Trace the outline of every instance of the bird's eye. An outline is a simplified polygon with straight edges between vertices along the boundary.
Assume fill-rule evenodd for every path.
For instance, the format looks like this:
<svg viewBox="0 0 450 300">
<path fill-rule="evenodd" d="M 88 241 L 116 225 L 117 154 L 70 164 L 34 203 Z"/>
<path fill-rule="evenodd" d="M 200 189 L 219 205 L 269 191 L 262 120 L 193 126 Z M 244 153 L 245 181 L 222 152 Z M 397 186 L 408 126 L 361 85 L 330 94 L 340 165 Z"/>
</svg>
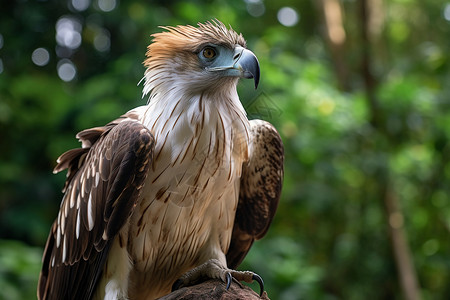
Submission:
<svg viewBox="0 0 450 300">
<path fill-rule="evenodd" d="M 210 47 L 207 47 L 202 50 L 202 54 L 205 58 L 210 59 L 214 58 L 216 55 L 216 50 L 214 48 Z"/>
</svg>

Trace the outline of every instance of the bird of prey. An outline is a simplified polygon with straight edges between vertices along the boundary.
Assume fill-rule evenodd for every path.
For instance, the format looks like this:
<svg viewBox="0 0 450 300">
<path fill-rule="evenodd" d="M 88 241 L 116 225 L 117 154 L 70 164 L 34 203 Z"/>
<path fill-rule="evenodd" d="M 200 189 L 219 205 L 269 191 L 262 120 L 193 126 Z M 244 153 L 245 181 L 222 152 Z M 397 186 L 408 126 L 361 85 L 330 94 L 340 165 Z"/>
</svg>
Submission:
<svg viewBox="0 0 450 300">
<path fill-rule="evenodd" d="M 172 289 L 190 285 L 206 278 L 218 278 L 230 285 L 232 278 L 249 282 L 255 279 L 263 282 L 254 272 L 233 270 L 241 263 L 255 240 L 262 238 L 266 233 L 276 211 L 282 187 L 284 154 L 283 145 L 278 133 L 270 123 L 260 120 L 248 120 L 236 90 L 239 78 L 253 78 L 256 89 L 260 74 L 258 59 L 246 46 L 245 38 L 217 20 L 193 26 L 162 27 L 164 31 L 155 34 L 146 54 L 143 95 L 149 97 L 148 104 L 134 109 L 106 125 L 81 131 L 76 137 L 83 143 L 81 148 L 69 150 L 60 156 L 54 172 L 68 169 L 59 213 L 51 228 L 43 256 L 43 263 L 38 285 L 38 299 L 154 299 L 170 293 Z"/>
</svg>

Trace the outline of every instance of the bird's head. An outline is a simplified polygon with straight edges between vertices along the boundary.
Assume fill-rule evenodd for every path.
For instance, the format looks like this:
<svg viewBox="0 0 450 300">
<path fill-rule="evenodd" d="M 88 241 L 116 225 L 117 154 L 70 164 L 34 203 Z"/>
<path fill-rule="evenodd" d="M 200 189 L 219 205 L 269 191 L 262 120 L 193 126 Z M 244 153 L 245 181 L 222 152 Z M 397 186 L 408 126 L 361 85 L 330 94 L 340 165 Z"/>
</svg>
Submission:
<svg viewBox="0 0 450 300">
<path fill-rule="evenodd" d="M 232 85 L 236 85 L 239 78 L 254 78 L 255 87 L 258 87 L 260 73 L 258 60 L 254 54 L 246 48 L 246 43 L 242 35 L 227 27 L 219 21 L 198 23 L 198 27 L 189 26 L 161 27 L 167 31 L 154 34 L 152 43 L 148 46 L 147 57 L 143 64 L 147 67 L 145 77 L 144 94 L 150 93 L 162 93 L 158 89 L 164 84 L 164 90 L 183 87 L 185 93 L 192 93 L 217 91 L 223 89 L 228 89 Z"/>
</svg>

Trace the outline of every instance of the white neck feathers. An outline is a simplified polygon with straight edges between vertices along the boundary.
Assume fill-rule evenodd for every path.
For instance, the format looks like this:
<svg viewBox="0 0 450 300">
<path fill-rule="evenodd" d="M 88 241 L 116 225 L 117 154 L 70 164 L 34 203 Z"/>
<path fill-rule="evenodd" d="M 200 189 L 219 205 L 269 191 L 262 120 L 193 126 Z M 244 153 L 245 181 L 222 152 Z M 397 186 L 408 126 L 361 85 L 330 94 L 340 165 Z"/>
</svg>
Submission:
<svg viewBox="0 0 450 300">
<path fill-rule="evenodd" d="M 189 82 L 183 81 L 177 83 L 172 78 L 165 81 L 161 78 L 155 76 L 154 71 L 147 70 L 143 94 L 150 94 L 148 103 L 142 121 L 153 133 L 157 142 L 156 155 L 160 146 L 165 142 L 170 144 L 171 154 L 171 160 L 173 164 L 181 155 L 185 151 L 200 151 L 199 155 L 212 155 L 214 147 L 222 149 L 216 155 L 227 157 L 232 156 L 242 162 L 248 160 L 249 146 L 249 123 L 244 109 L 239 99 L 236 89 L 237 80 L 227 81 L 221 89 L 216 89 L 212 92 L 204 91 L 197 94 L 189 90 Z M 194 150 L 192 144 L 196 146 Z"/>
</svg>

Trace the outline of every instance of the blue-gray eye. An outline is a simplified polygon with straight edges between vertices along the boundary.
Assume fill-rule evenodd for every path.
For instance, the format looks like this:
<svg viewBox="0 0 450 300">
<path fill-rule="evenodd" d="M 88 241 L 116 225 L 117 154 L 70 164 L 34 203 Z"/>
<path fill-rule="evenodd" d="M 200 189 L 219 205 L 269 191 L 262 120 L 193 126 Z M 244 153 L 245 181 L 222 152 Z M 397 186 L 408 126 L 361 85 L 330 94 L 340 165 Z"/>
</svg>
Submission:
<svg viewBox="0 0 450 300">
<path fill-rule="evenodd" d="M 214 58 L 217 54 L 215 49 L 212 47 L 208 47 L 210 46 L 206 47 L 202 50 L 202 54 L 206 59 L 210 59 Z"/>
</svg>

